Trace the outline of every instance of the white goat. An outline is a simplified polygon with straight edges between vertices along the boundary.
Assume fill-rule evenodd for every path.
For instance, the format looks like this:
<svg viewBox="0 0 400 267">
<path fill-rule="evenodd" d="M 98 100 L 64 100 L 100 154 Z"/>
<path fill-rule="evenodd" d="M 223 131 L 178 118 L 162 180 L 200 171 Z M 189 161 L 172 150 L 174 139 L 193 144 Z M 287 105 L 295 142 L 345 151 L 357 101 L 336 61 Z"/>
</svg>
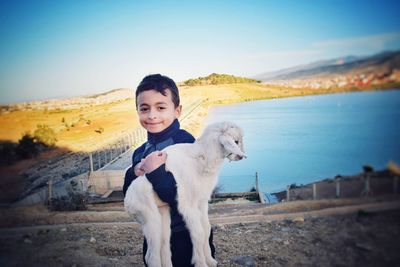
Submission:
<svg viewBox="0 0 400 267">
<path fill-rule="evenodd" d="M 212 258 L 208 239 L 211 228 L 208 216 L 208 202 L 212 192 L 217 183 L 218 174 L 225 158 L 235 161 L 240 160 L 244 157 L 242 137 L 243 133 L 240 127 L 231 122 L 222 122 L 210 125 L 206 128 L 201 136 L 192 144 L 176 144 L 168 147 L 163 150 L 167 154 L 166 163 L 166 170 L 172 173 L 177 183 L 177 194 L 178 210 L 182 215 L 190 234 L 193 245 L 192 262 L 196 267 L 217 266 L 217 261 Z M 171 220 L 169 206 L 162 202 L 154 191 L 151 184 L 143 175 L 134 180 L 127 190 L 124 202 L 125 208 L 128 213 L 135 214 L 141 225 L 148 244 L 148 248 L 145 259 L 149 267 L 172 267 L 170 245 L 170 226 Z"/>
</svg>

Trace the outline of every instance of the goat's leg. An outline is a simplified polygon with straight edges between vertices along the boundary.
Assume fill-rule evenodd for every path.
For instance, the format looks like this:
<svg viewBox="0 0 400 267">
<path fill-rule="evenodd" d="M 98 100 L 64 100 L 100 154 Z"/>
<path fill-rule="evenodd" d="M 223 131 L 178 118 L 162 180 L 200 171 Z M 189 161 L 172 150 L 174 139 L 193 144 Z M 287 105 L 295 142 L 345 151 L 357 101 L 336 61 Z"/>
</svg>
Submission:
<svg viewBox="0 0 400 267">
<path fill-rule="evenodd" d="M 204 230 L 201 223 L 201 217 L 200 219 L 201 214 L 197 207 L 185 207 L 180 209 L 181 212 L 185 220 L 187 228 L 188 228 L 193 246 L 192 260 L 191 262 L 197 267 L 207 267 L 206 261 L 205 261 L 203 245 L 202 245 L 204 234 L 205 236 Z"/>
<path fill-rule="evenodd" d="M 161 230 L 162 232 L 161 225 L 162 221 L 161 220 L 161 216 L 155 203 L 153 203 L 149 206 L 148 206 L 146 211 L 143 210 L 142 215 L 144 219 L 142 226 L 142 230 L 147 241 L 148 246 L 147 251 L 145 257 L 146 264 L 150 267 L 158 267 L 162 266 L 161 263 L 161 241 L 162 235 Z"/>
<path fill-rule="evenodd" d="M 202 242 L 203 246 L 204 254 L 206 262 L 209 267 L 216 267 L 218 262 L 212 257 L 211 249 L 210 247 L 209 240 L 209 236 L 211 232 L 211 226 L 209 222 L 208 211 L 208 201 L 201 201 L 199 205 L 200 210 L 201 214 L 201 223 L 204 233 L 204 237 Z"/>
<path fill-rule="evenodd" d="M 151 267 L 161 266 L 161 257 L 160 253 L 161 249 L 161 236 L 159 232 L 160 230 L 160 224 L 156 224 L 156 220 L 153 219 L 150 223 L 146 223 L 146 225 L 143 225 L 143 232 L 146 238 L 148 246 L 147 251 L 145 256 L 145 260 L 148 266 Z M 161 219 L 160 222 L 161 224 Z"/>
<path fill-rule="evenodd" d="M 161 243 L 161 258 L 162 266 L 165 267 L 173 267 L 171 259 L 172 255 L 171 254 L 170 244 L 171 230 L 170 226 L 171 222 L 170 214 L 170 210 L 169 206 L 166 205 L 158 208 L 161 214 L 162 219 L 161 226 L 162 227 L 161 232 L 162 236 Z"/>
</svg>

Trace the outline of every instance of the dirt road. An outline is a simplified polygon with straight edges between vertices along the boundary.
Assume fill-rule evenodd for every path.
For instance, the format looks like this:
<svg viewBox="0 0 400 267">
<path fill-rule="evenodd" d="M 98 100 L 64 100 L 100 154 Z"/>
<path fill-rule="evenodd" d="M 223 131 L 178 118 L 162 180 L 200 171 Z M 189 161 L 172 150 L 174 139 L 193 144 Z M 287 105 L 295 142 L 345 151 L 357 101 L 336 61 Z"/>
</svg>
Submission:
<svg viewBox="0 0 400 267">
<path fill-rule="evenodd" d="M 271 206 L 245 204 L 214 207 L 210 210 L 210 216 L 214 226 L 214 242 L 216 246 L 219 266 L 400 266 L 400 209 L 400 200 L 393 199 L 389 201 L 379 202 L 352 201 L 351 205 L 342 205 L 333 201 L 285 203 Z M 124 219 L 108 220 L 103 213 L 102 221 L 87 223 L 76 218 L 73 224 L 62 224 L 17 228 L 4 228 L 0 230 L 0 266 L 142 266 L 142 235 L 138 225 Z M 114 207 L 116 213 L 110 213 L 111 206 L 105 211 L 97 207 L 93 214 L 105 212 L 111 216 L 121 212 L 119 207 Z"/>
</svg>

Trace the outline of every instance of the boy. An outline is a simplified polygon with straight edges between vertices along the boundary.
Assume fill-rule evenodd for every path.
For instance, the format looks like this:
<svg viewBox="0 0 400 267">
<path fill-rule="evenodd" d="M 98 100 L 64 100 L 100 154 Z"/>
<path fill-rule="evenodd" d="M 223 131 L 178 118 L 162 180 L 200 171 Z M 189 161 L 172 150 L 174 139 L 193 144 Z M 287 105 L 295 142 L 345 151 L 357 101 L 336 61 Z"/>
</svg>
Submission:
<svg viewBox="0 0 400 267">
<path fill-rule="evenodd" d="M 160 151 L 166 147 L 178 143 L 193 143 L 195 139 L 191 134 L 181 129 L 178 119 L 181 113 L 182 107 L 180 103 L 178 88 L 173 80 L 165 76 L 158 74 L 154 74 L 145 77 L 138 86 L 136 92 L 136 106 L 141 126 L 147 130 L 148 137 L 148 141 L 135 150 L 132 157 L 132 166 L 126 171 L 123 189 L 124 195 L 132 181 L 137 177 L 145 174 L 148 179 L 161 200 L 169 204 L 170 208 L 171 222 L 171 238 L 170 240 L 173 266 L 178 267 L 182 267 L 191 266 L 192 250 L 192 244 L 189 232 L 181 215 L 178 211 L 176 197 L 177 192 L 176 187 L 176 182 L 171 172 L 165 171 L 165 166 L 166 154 Z M 214 257 L 215 249 L 212 242 L 213 237 L 211 231 L 209 241 L 213 256 Z M 147 243 L 145 238 L 143 246 L 143 260 L 147 250 Z"/>
</svg>

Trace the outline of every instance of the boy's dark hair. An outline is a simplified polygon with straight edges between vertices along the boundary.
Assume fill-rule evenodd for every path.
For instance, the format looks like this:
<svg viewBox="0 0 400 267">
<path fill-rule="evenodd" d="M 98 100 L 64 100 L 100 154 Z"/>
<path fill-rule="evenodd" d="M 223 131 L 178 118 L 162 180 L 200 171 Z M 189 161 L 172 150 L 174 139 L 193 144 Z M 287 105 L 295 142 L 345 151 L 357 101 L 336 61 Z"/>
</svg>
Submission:
<svg viewBox="0 0 400 267">
<path fill-rule="evenodd" d="M 168 88 L 171 92 L 172 101 L 173 101 L 175 108 L 179 106 L 180 102 L 179 91 L 174 81 L 170 78 L 166 76 L 164 76 L 160 74 L 154 74 L 144 77 L 143 79 L 138 86 L 136 90 L 135 97 L 136 95 L 136 107 L 137 105 L 137 99 L 139 94 L 145 91 L 152 90 L 154 90 L 160 93 L 165 96 L 166 96 L 166 91 Z"/>
</svg>

